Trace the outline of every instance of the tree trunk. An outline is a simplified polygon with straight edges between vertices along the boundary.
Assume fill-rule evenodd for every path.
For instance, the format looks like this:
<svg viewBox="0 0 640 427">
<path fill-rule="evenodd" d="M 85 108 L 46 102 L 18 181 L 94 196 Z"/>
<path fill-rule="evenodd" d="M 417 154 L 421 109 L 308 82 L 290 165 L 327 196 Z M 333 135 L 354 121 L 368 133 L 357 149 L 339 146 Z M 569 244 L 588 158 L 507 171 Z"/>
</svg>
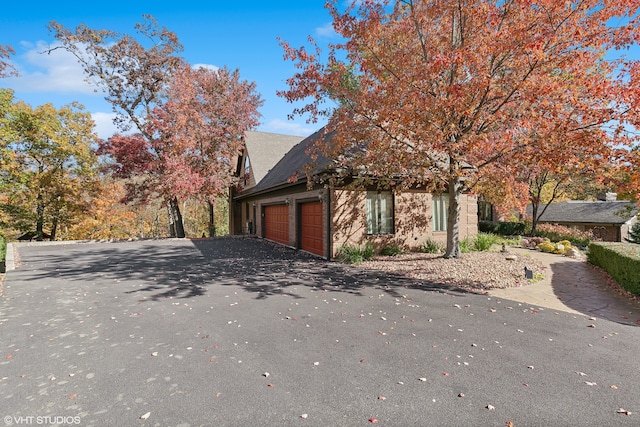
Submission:
<svg viewBox="0 0 640 427">
<path fill-rule="evenodd" d="M 531 203 L 532 201 L 532 223 L 531 236 L 534 237 L 536 236 L 536 231 L 539 217 L 538 213 L 539 207 L 539 199 L 535 202 L 532 198 Z"/>
<path fill-rule="evenodd" d="M 174 213 L 172 209 L 171 203 L 167 203 L 167 207 L 169 222 L 169 235 L 172 239 L 176 237 L 176 229 L 175 224 Z"/>
<path fill-rule="evenodd" d="M 44 219 L 44 212 L 45 208 L 42 195 L 38 194 L 36 201 L 36 237 L 35 235 L 37 241 L 42 241 L 44 233 L 43 231 Z"/>
<path fill-rule="evenodd" d="M 443 258 L 461 258 L 461 252 L 459 242 L 459 227 L 460 205 L 460 194 L 462 190 L 462 184 L 459 177 L 455 176 L 449 180 L 448 187 L 448 191 L 449 199 L 447 217 L 447 243 L 446 252 Z"/>
<path fill-rule="evenodd" d="M 208 229 L 209 237 L 211 238 L 215 237 L 215 214 L 214 212 L 215 208 L 215 204 L 210 201 L 208 201 L 209 216 L 209 220 Z"/>
<path fill-rule="evenodd" d="M 52 225 L 50 236 L 50 241 L 55 241 L 56 237 L 58 222 L 58 217 L 57 215 L 53 218 Z"/>
<path fill-rule="evenodd" d="M 185 234 L 184 228 L 183 221 L 178 202 L 177 197 L 175 197 L 170 200 L 169 204 L 170 216 L 170 222 L 173 221 L 171 229 L 174 233 L 171 237 L 184 238 Z"/>
</svg>

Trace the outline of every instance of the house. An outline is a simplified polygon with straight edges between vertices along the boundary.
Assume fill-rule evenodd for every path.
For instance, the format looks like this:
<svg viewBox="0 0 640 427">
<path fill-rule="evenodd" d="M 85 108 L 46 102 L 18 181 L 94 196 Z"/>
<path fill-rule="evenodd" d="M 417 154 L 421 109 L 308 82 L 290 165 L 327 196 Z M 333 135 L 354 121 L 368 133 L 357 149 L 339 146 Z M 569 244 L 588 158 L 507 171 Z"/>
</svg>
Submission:
<svg viewBox="0 0 640 427">
<path fill-rule="evenodd" d="M 543 212 L 538 223 L 548 223 L 557 224 L 578 229 L 582 231 L 590 231 L 595 237 L 604 241 L 620 242 L 629 236 L 629 230 L 637 220 L 638 206 L 636 202 L 618 201 L 615 193 L 607 193 L 599 196 L 597 201 L 574 200 L 547 204 L 541 204 L 538 211 Z M 527 217 L 532 217 L 532 206 L 527 205 Z"/>
<path fill-rule="evenodd" d="M 342 246 L 351 245 L 360 246 L 370 241 L 378 249 L 390 244 L 398 245 L 406 249 L 417 248 L 429 240 L 446 243 L 446 231 L 448 195 L 434 195 L 424 189 L 414 189 L 403 192 L 373 188 L 358 190 L 326 179 L 335 173 L 330 160 L 321 156 L 313 161 L 308 153 L 309 148 L 325 134 L 321 130 L 295 143 L 295 137 L 257 133 L 247 135 L 246 149 L 238 160 L 238 176 L 245 176 L 243 189 L 230 191 L 230 234 L 252 234 L 330 259 L 334 257 Z M 461 197 L 460 238 L 477 234 L 477 204 L 475 196 L 465 194 Z M 289 146 L 289 150 L 274 163 L 275 154 L 284 151 Z M 314 165 L 314 169 L 308 174 L 304 172 L 306 165 Z M 259 153 L 267 153 L 270 157 L 264 157 Z"/>
</svg>

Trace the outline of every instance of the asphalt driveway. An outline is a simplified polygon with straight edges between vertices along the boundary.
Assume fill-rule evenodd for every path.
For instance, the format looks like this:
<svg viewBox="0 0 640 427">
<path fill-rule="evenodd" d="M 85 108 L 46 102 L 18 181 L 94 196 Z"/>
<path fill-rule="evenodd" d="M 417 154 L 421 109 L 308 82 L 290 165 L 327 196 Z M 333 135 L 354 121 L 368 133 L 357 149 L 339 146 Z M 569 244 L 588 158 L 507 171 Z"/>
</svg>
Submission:
<svg viewBox="0 0 640 427">
<path fill-rule="evenodd" d="M 376 274 L 315 258 L 262 240 L 225 238 L 210 240 L 174 240 L 17 246 L 18 268 L 7 273 L 0 304 L 0 415 L 6 425 L 161 426 L 347 426 L 376 424 L 394 426 L 505 426 L 591 426 L 640 424 L 640 328 L 632 326 L 465 292 L 395 276 Z"/>
</svg>

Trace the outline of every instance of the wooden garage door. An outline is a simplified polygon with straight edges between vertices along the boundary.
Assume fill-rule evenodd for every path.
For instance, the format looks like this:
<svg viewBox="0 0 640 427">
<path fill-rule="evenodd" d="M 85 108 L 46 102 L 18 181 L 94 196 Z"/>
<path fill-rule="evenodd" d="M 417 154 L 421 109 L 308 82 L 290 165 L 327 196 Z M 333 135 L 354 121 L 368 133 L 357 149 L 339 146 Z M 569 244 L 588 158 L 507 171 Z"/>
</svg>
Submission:
<svg viewBox="0 0 640 427">
<path fill-rule="evenodd" d="M 290 244 L 289 237 L 289 214 L 288 216 L 289 206 L 284 204 L 282 205 L 273 205 L 264 207 L 264 238 L 280 243 L 288 245 Z"/>
<path fill-rule="evenodd" d="M 309 202 L 301 204 L 301 216 L 300 227 L 301 225 L 300 235 L 301 239 L 300 248 L 306 251 L 323 256 L 324 256 L 323 245 L 323 233 L 322 210 L 322 203 L 318 202 Z"/>
</svg>

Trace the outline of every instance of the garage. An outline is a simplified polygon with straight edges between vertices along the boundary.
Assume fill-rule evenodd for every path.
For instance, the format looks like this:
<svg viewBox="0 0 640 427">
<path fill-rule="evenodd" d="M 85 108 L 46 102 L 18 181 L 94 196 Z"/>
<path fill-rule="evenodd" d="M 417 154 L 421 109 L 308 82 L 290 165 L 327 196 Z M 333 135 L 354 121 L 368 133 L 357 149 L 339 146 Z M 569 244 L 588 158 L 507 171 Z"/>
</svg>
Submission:
<svg viewBox="0 0 640 427">
<path fill-rule="evenodd" d="M 323 245 L 323 229 L 322 202 L 308 202 L 300 204 L 300 249 L 322 256 L 324 256 Z"/>
<path fill-rule="evenodd" d="M 285 204 L 280 205 L 273 205 L 265 206 L 263 211 L 264 219 L 264 238 L 287 245 L 290 245 L 289 234 L 289 206 Z"/>
</svg>

